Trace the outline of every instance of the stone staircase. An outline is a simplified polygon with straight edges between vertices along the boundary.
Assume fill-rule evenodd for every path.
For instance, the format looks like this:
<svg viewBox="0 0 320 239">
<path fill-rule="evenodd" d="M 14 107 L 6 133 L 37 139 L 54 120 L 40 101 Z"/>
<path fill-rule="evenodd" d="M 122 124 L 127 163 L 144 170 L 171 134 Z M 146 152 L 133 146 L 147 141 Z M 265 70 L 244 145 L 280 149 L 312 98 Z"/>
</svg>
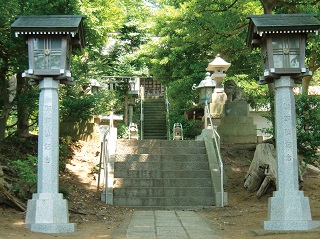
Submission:
<svg viewBox="0 0 320 239">
<path fill-rule="evenodd" d="M 191 209 L 214 206 L 215 202 L 212 181 L 204 141 L 141 140 L 117 140 L 117 145 L 114 166 L 113 205 L 123 206 L 142 209 Z"/>
<path fill-rule="evenodd" d="M 144 100 L 143 109 L 144 107 L 144 113 L 143 134 L 143 139 L 167 139 L 166 115 L 165 103 L 163 98 L 148 98 Z"/>
</svg>

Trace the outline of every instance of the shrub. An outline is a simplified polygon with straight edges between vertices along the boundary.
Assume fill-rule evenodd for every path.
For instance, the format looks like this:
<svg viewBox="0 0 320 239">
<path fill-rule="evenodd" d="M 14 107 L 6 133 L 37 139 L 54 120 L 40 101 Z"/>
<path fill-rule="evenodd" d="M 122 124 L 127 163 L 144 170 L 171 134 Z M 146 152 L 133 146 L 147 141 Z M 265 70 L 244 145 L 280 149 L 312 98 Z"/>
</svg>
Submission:
<svg viewBox="0 0 320 239">
<path fill-rule="evenodd" d="M 64 137 L 60 137 L 59 148 L 59 171 L 65 171 L 66 167 L 66 164 L 69 163 L 72 157 L 73 153 L 72 144 L 73 146 L 72 138 L 71 136 L 68 136 Z"/>
<path fill-rule="evenodd" d="M 297 97 L 296 103 L 297 123 L 297 142 L 298 150 L 299 154 L 303 156 L 305 163 L 312 163 L 317 160 L 316 156 L 317 150 L 320 145 L 320 97 L 316 96 L 306 95 L 301 95 Z"/>
<path fill-rule="evenodd" d="M 11 160 L 9 163 L 14 169 L 17 173 L 17 177 L 14 183 L 13 189 L 12 189 L 19 197 L 23 198 L 30 197 L 30 195 L 36 191 L 37 177 L 37 157 L 30 155 L 28 155 L 27 159 L 21 160 Z"/>
<path fill-rule="evenodd" d="M 128 131 L 128 126 L 123 122 L 119 122 L 117 125 L 117 138 L 120 139 L 127 139 L 129 138 Z"/>
</svg>

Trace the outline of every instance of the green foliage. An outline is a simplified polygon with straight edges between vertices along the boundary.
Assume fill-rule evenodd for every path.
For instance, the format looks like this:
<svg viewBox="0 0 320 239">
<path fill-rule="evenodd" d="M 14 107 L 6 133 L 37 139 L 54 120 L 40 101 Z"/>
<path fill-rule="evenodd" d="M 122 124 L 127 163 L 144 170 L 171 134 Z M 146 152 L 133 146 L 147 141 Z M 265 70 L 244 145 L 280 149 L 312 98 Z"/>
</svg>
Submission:
<svg viewBox="0 0 320 239">
<path fill-rule="evenodd" d="M 69 199 L 70 195 L 70 191 L 68 189 L 64 188 L 60 188 L 59 190 L 60 191 L 58 192 L 63 194 L 63 198 L 65 199 Z"/>
<path fill-rule="evenodd" d="M 175 112 L 171 112 L 170 115 L 171 128 L 173 127 L 174 123 L 181 123 L 183 128 L 183 134 L 184 140 L 194 140 L 196 136 L 201 134 L 203 126 L 202 125 L 201 121 L 186 120 L 182 114 L 178 114 Z M 170 129 L 171 130 L 170 133 L 171 134 L 170 138 L 172 139 L 172 130 Z"/>
<path fill-rule="evenodd" d="M 299 95 L 296 101 L 297 123 L 297 142 L 299 154 L 303 156 L 305 163 L 311 163 L 316 160 L 320 160 L 316 157 L 317 150 L 320 146 L 320 100 L 319 96 L 305 95 Z"/>
<path fill-rule="evenodd" d="M 85 121 L 90 119 L 94 114 L 94 108 L 96 101 L 96 99 L 94 95 L 86 94 L 80 94 L 78 95 L 72 95 L 65 97 L 63 97 L 60 103 L 61 103 L 60 109 L 60 113 L 62 120 L 66 120 L 70 118 L 78 122 L 81 121 Z"/>
<path fill-rule="evenodd" d="M 101 90 L 95 97 L 96 101 L 94 109 L 94 114 L 97 115 L 104 114 L 108 115 L 113 109 L 113 111 L 115 110 L 116 111 L 120 109 L 122 105 L 120 104 L 122 103 L 121 101 L 122 99 L 119 92 L 117 91 L 105 90 Z"/>
<path fill-rule="evenodd" d="M 119 122 L 117 125 L 117 135 L 118 139 L 127 139 L 129 138 L 128 131 L 129 133 L 128 129 L 128 126 L 123 122 Z"/>
<path fill-rule="evenodd" d="M 73 147 L 72 137 L 68 136 L 64 137 L 60 137 L 59 148 L 59 171 L 64 172 L 66 168 L 66 164 L 70 162 L 71 159 L 73 154 L 73 150 L 72 145 Z"/>
<path fill-rule="evenodd" d="M 240 74 L 228 77 L 223 81 L 232 80 L 238 85 L 236 86 L 240 87 L 248 96 L 249 97 L 248 102 L 253 109 L 269 108 L 268 106 L 270 103 L 270 96 L 268 92 L 268 88 L 267 85 L 258 85 L 258 83 L 253 79 L 248 77 L 248 75 L 242 74 Z"/>
<path fill-rule="evenodd" d="M 313 163 L 319 160 L 319 156 L 317 156 L 317 151 L 320 146 L 320 124 L 319 126 L 320 118 L 320 100 L 319 96 L 309 95 L 298 95 L 296 98 L 296 118 L 297 142 L 298 154 L 302 156 L 304 162 L 309 163 Z M 270 121 L 274 121 L 275 114 L 272 109 L 265 117 Z M 268 134 L 275 135 L 274 127 L 268 128 L 270 129 L 265 129 Z M 271 105 L 273 105 L 273 97 L 271 97 Z"/>
<path fill-rule="evenodd" d="M 19 197 L 24 198 L 29 198 L 31 194 L 35 192 L 36 188 L 37 178 L 37 157 L 30 155 L 28 155 L 27 159 L 23 159 L 13 160 L 9 161 L 9 163 L 17 173 L 17 177 L 15 179 L 13 189 L 12 189 Z"/>
</svg>

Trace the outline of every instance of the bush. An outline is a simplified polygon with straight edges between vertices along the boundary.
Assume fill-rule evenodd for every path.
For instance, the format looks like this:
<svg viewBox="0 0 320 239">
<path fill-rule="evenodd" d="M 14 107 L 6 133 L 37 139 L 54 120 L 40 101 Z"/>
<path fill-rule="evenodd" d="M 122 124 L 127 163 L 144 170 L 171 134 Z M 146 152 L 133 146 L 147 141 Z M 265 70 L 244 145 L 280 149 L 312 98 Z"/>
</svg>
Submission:
<svg viewBox="0 0 320 239">
<path fill-rule="evenodd" d="M 27 159 L 23 160 L 14 160 L 16 161 L 11 160 L 9 163 L 14 169 L 17 173 L 18 176 L 17 176 L 12 190 L 21 198 L 29 198 L 31 194 L 35 192 L 36 191 L 37 177 L 37 157 L 30 155 L 28 155 Z"/>
<path fill-rule="evenodd" d="M 296 97 L 296 116 L 297 122 L 296 126 L 297 134 L 297 144 L 298 152 L 302 157 L 304 162 L 311 164 L 320 159 L 317 156 L 317 151 L 320 145 L 320 96 L 304 95 L 300 95 Z M 274 112 L 272 109 L 270 113 L 266 118 L 270 120 L 274 120 Z M 274 127 L 265 130 L 274 135 Z"/>
<path fill-rule="evenodd" d="M 66 164 L 69 163 L 72 157 L 73 153 L 72 145 L 73 145 L 72 137 L 71 136 L 68 136 L 64 137 L 60 137 L 59 148 L 59 171 L 63 172 L 66 168 Z"/>
<path fill-rule="evenodd" d="M 129 138 L 128 131 L 128 126 L 123 122 L 119 122 L 117 125 L 117 138 L 120 139 L 127 139 Z"/>
<path fill-rule="evenodd" d="M 170 131 L 171 137 L 170 135 L 171 140 L 173 136 L 172 134 L 173 134 L 172 130 L 174 123 L 181 123 L 183 128 L 183 134 L 184 140 L 192 139 L 191 140 L 195 139 L 195 137 L 201 134 L 202 130 L 202 121 L 186 120 L 183 115 L 178 115 L 174 113 L 171 113 L 170 115 L 170 119 L 171 127 Z"/>
<path fill-rule="evenodd" d="M 305 163 L 312 163 L 317 160 L 318 160 L 316 156 L 317 150 L 320 145 L 320 97 L 316 96 L 306 95 L 301 95 L 297 97 L 296 103 L 297 123 L 297 142 L 298 150 L 299 154 L 303 156 Z"/>
</svg>

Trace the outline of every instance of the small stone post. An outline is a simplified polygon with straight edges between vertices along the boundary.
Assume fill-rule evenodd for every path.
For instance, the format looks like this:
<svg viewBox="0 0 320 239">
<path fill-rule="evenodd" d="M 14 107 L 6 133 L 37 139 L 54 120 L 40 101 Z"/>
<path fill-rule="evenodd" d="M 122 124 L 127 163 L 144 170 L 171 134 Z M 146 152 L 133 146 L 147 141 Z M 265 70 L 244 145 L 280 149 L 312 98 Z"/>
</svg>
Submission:
<svg viewBox="0 0 320 239">
<path fill-rule="evenodd" d="M 268 220 L 263 222 L 263 228 L 266 230 L 308 230 L 320 226 L 320 222 L 316 221 L 312 221 L 309 202 L 309 198 L 305 197 L 303 192 L 299 191 L 298 176 L 297 142 L 296 133 L 296 121 L 295 104 L 293 91 L 294 81 L 290 76 L 281 76 L 279 80 L 275 80 L 275 123 L 276 137 L 277 159 L 277 191 L 274 192 L 273 197 L 269 198 L 268 215 Z"/>
<path fill-rule="evenodd" d="M 39 101 L 39 117 L 38 156 L 38 166 L 37 193 L 33 194 L 32 199 L 28 200 L 26 218 L 25 222 L 27 227 L 32 231 L 37 232 L 52 233 L 75 232 L 75 223 L 69 223 L 68 207 L 67 200 L 63 199 L 63 195 L 58 193 L 59 175 L 59 101 L 58 96 L 59 80 L 55 80 L 51 77 L 44 77 L 39 83 L 39 88 L 41 89 Z"/>
</svg>

